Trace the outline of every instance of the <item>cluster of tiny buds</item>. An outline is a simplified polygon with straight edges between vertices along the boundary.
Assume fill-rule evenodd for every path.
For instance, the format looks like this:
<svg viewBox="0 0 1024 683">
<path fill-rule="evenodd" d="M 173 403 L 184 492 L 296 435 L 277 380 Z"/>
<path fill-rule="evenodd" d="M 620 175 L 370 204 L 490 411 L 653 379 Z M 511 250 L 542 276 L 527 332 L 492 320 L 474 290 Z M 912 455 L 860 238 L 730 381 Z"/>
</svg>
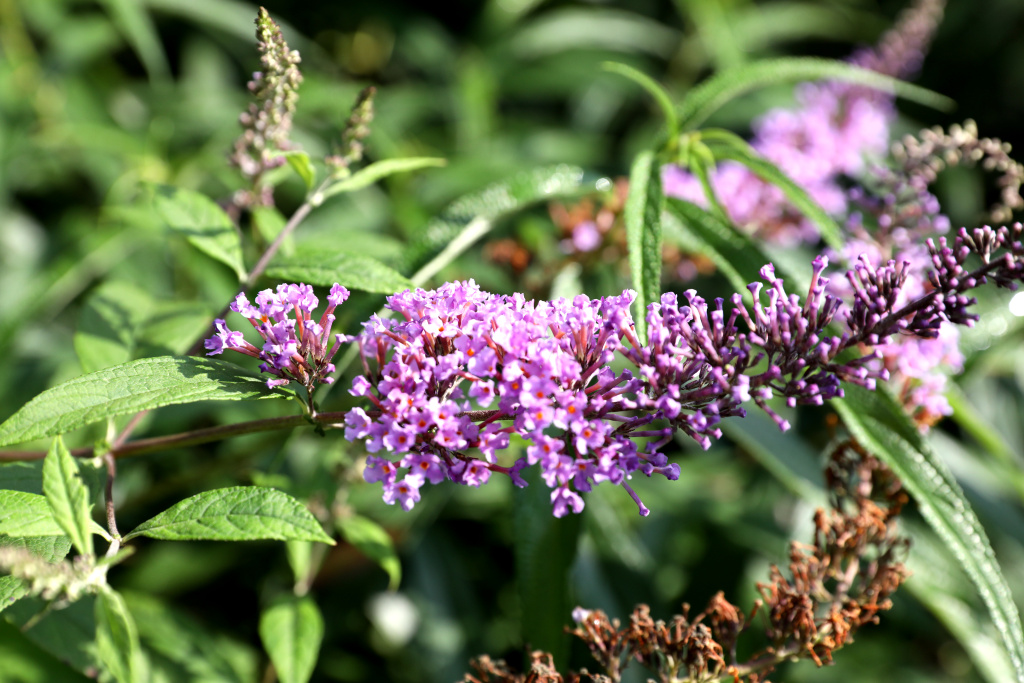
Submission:
<svg viewBox="0 0 1024 683">
<path fill-rule="evenodd" d="M 261 184 L 261 178 L 268 171 L 283 164 L 286 159 L 279 153 L 291 148 L 290 133 L 298 96 L 298 87 L 303 79 L 297 65 L 301 60 L 298 52 L 289 48 L 278 25 L 272 20 L 266 10 L 261 7 L 256 20 L 256 34 L 263 70 L 255 73 L 247 86 L 255 99 L 238 119 L 244 131 L 236 141 L 229 159 L 252 184 L 252 188 L 238 193 L 234 201 L 237 206 L 256 206 L 273 204 L 271 189 Z"/>
<path fill-rule="evenodd" d="M 361 90 L 352 109 L 342 134 L 342 149 L 336 154 L 330 155 L 325 158 L 325 163 L 333 172 L 337 176 L 344 176 L 349 170 L 351 166 L 362 160 L 364 152 L 364 145 L 363 140 L 370 135 L 370 124 L 374 118 L 374 100 L 377 89 L 373 86 L 369 86 Z"/>
<path fill-rule="evenodd" d="M 899 334 L 934 339 L 944 323 L 973 324 L 968 291 L 990 280 L 1009 288 L 1024 278 L 1022 226 L 963 230 L 950 242 L 928 243 L 933 263 L 929 289 L 912 298 L 905 294 L 907 264 L 890 261 L 877 267 L 862 257 L 847 274 L 849 301 L 829 293 L 828 258 L 816 257 L 808 291 L 803 298 L 788 292 L 770 264 L 760 270 L 764 282 L 749 285 L 749 301 L 736 293 L 728 313 L 721 298 L 710 304 L 691 290 L 681 298 L 669 292 L 647 309 L 648 342 L 639 341 L 629 311 L 635 292 L 594 300 L 582 295 L 548 302 L 485 293 L 471 281 L 446 284 L 436 290 L 407 290 L 386 300 L 395 318 L 373 316 L 355 339 L 331 333 L 334 309 L 348 297 L 348 291 L 335 284 L 319 324 L 311 319 L 318 300 L 307 285 L 284 285 L 258 294 L 255 308 L 240 294 L 231 309 L 247 318 L 265 341 L 260 350 L 220 320 L 206 346 L 212 355 L 229 349 L 262 359 L 272 387 L 297 380 L 311 392 L 316 382 L 330 382 L 331 359 L 342 342 L 357 341 L 364 371 L 355 377 L 349 393 L 368 402 L 345 413 L 345 437 L 364 442 L 369 454 L 363 477 L 383 485 L 385 502 L 412 509 L 424 484 L 448 481 L 479 487 L 497 472 L 523 487 L 522 468 L 539 465 L 556 517 L 584 509 L 582 494 L 603 481 L 623 487 L 645 516 L 648 511 L 628 482 L 635 473 L 677 478 L 679 470 L 660 450 L 680 431 L 707 448 L 721 433 L 717 425 L 726 416 L 744 416 L 746 403 L 754 403 L 786 430 L 790 424 L 767 404 L 775 396 L 789 405 L 817 404 L 843 395 L 843 382 L 870 388 L 889 377 L 874 348 Z M 513 434 L 525 445 L 525 455 L 508 462 Z M 983 264 L 969 271 L 965 260 L 973 253 Z M 618 357 L 633 365 L 615 372 L 612 363 Z"/>
</svg>

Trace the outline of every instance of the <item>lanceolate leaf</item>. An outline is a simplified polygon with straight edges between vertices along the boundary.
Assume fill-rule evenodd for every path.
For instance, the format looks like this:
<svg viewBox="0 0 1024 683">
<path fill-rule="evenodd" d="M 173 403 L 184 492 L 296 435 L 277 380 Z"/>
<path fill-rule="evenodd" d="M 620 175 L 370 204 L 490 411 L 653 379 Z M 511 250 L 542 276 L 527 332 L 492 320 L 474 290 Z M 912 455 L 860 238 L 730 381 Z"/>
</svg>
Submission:
<svg viewBox="0 0 1024 683">
<path fill-rule="evenodd" d="M 63 536 L 64 531 L 54 518 L 49 504 L 45 496 L 20 491 L 0 490 L 0 534 L 16 537 Z"/>
<path fill-rule="evenodd" d="M 163 406 L 210 400 L 241 400 L 285 397 L 288 393 L 267 388 L 264 380 L 231 363 L 207 358 L 163 356 L 132 361 L 76 378 L 41 393 L 0 426 L 0 447 L 64 433 L 108 418 Z"/>
<path fill-rule="evenodd" d="M 412 287 L 412 282 L 396 271 L 377 260 L 361 254 L 315 251 L 299 249 L 290 258 L 277 260 L 267 270 L 267 275 L 272 278 L 323 286 L 328 286 L 338 283 L 350 289 L 377 293 L 390 294 Z"/>
<path fill-rule="evenodd" d="M 55 519 L 70 539 L 79 554 L 90 555 L 94 552 L 91 530 L 91 505 L 86 487 L 82 480 L 77 464 L 64 444 L 61 437 L 57 435 L 45 459 L 43 469 L 43 490 Z"/>
<path fill-rule="evenodd" d="M 173 230 L 186 237 L 196 248 L 233 269 L 241 281 L 245 276 L 240 236 L 230 218 L 217 204 L 203 194 L 182 188 L 156 186 L 153 206 L 164 222 Z"/>
<path fill-rule="evenodd" d="M 759 271 L 769 260 L 750 237 L 701 208 L 689 202 L 667 197 L 664 230 L 665 239 L 690 252 L 700 254 L 710 259 L 729 280 L 736 292 L 746 292 L 748 284 L 760 280 Z"/>
<path fill-rule="evenodd" d="M 662 242 L 661 213 L 664 202 L 661 185 L 660 170 L 653 151 L 646 151 L 639 154 L 632 166 L 629 184 L 629 191 L 624 210 L 628 253 L 633 285 L 638 294 L 635 303 L 635 325 L 640 340 L 646 343 L 646 322 L 644 316 L 650 303 L 660 301 L 661 289 Z"/>
<path fill-rule="evenodd" d="M 615 62 L 606 62 L 601 65 L 604 70 L 621 75 L 633 81 L 645 89 L 654 99 L 659 106 L 665 119 L 669 137 L 675 137 L 678 133 L 678 123 L 677 114 L 669 96 L 663 87 L 646 74 L 626 64 Z"/>
<path fill-rule="evenodd" d="M 540 201 L 583 194 L 595 190 L 595 186 L 583 182 L 583 170 L 576 166 L 561 165 L 517 174 L 507 180 L 493 184 L 481 191 L 461 198 L 451 204 L 438 219 L 431 221 L 409 248 L 406 266 L 402 268 L 403 272 L 417 272 L 410 279 L 418 286 L 423 284 L 487 233 L 496 221 Z"/>
<path fill-rule="evenodd" d="M 813 200 L 803 187 L 792 180 L 774 164 L 756 152 L 745 140 L 728 131 L 702 131 L 702 140 L 707 142 L 717 159 L 727 159 L 736 161 L 744 165 L 765 181 L 778 187 L 795 207 L 816 225 L 824 241 L 834 249 L 841 250 L 845 241 L 840 228 L 818 203 Z"/>
<path fill-rule="evenodd" d="M 260 636 L 281 683 L 306 683 L 312 675 L 318 656 L 324 629 L 323 619 L 315 602 L 307 596 L 301 598 L 292 596 L 273 605 L 261 615 L 259 626 Z"/>
<path fill-rule="evenodd" d="M 851 386 L 844 399 L 833 401 L 845 423 L 860 443 L 885 461 L 916 500 L 923 516 L 936 532 L 974 583 L 986 605 L 993 621 L 1003 640 L 1018 680 L 1024 682 L 1024 632 L 1011 592 L 997 562 L 985 532 L 956 481 L 907 418 L 898 403 L 885 391 L 871 392 Z"/>
<path fill-rule="evenodd" d="M 356 515 L 339 520 L 337 526 L 347 542 L 356 547 L 368 557 L 378 563 L 389 576 L 389 589 L 396 590 L 401 580 L 401 566 L 391 538 L 383 527 L 368 518 Z"/>
<path fill-rule="evenodd" d="M 905 97 L 936 108 L 948 109 L 952 107 L 952 101 L 938 93 L 862 68 L 841 62 L 817 58 L 801 57 L 789 57 L 755 62 L 723 71 L 689 91 L 679 108 L 680 125 L 683 130 L 694 129 L 727 102 L 749 91 L 774 84 L 826 79 L 842 81 L 864 85 Z"/>
<path fill-rule="evenodd" d="M 125 541 L 140 535 L 167 540 L 206 540 L 239 541 L 267 539 L 319 541 L 333 545 L 334 541 L 324 532 L 320 524 L 301 502 L 282 492 L 273 489 L 254 487 L 234 487 L 205 492 L 182 501 L 138 526 L 125 537 Z"/>
<path fill-rule="evenodd" d="M 524 477 L 530 485 L 515 490 L 514 505 L 514 544 L 516 579 L 521 606 L 524 639 L 535 649 L 541 649 L 552 653 L 556 661 L 564 661 L 568 654 L 569 640 L 563 629 L 570 618 L 573 605 L 569 579 L 571 568 L 576 557 L 580 528 L 580 515 L 570 514 L 562 518 L 554 518 L 551 513 L 550 491 L 543 483 L 535 467 L 524 471 Z"/>
<path fill-rule="evenodd" d="M 95 607 L 96 631 L 96 648 L 100 661 L 108 673 L 119 683 L 131 683 L 140 680 L 137 661 L 140 654 L 138 634 L 135 623 L 121 595 L 106 586 L 98 595 Z"/>
<path fill-rule="evenodd" d="M 349 192 L 365 188 L 388 176 L 398 173 L 414 171 L 424 168 L 444 166 L 447 162 L 445 158 L 417 157 L 382 160 L 371 164 L 361 169 L 348 178 L 334 183 L 325 190 L 312 198 L 314 205 L 318 204 L 330 197 L 343 192 Z"/>
</svg>

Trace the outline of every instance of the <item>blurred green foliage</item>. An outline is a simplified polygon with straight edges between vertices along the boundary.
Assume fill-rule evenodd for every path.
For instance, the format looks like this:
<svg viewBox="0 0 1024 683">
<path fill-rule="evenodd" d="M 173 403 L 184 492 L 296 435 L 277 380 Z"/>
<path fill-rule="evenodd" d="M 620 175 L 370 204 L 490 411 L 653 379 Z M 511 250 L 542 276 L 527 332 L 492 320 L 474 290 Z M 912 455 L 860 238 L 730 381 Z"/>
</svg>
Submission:
<svg viewBox="0 0 1024 683">
<path fill-rule="evenodd" d="M 462 225 L 456 199 L 541 165 L 585 168 L 581 185 L 625 175 L 636 152 L 659 133 L 654 106 L 636 85 L 599 67 L 610 58 L 654 75 L 677 98 L 714 70 L 773 54 L 842 56 L 887 28 L 901 3 L 860 0 L 796 1 L 692 0 L 603 3 L 494 0 L 451 4 L 435 16 L 413 2 L 267 3 L 304 63 L 294 139 L 315 158 L 336 142 L 355 96 L 369 82 L 380 88 L 368 158 L 447 157 L 448 164 L 333 198 L 309 216 L 287 250 L 374 257 L 411 277 L 434 216 Z M 241 183 L 226 161 L 247 98 L 244 84 L 257 65 L 251 29 L 257 7 L 234 0 L 0 0 L 0 354 L 0 418 L 5 419 L 43 389 L 92 369 L 75 354 L 75 340 L 114 319 L 127 334 L 127 358 L 182 352 L 235 291 L 230 269 L 165 232 L 149 201 L 149 184 L 177 186 L 226 199 Z M 352 470 L 361 453 L 337 435 L 298 431 L 240 438 L 120 462 L 117 512 L 126 530 L 194 492 L 242 484 L 272 485 L 306 501 L 331 501 L 349 516 L 339 531 L 376 539 L 378 552 L 343 542 L 330 549 L 310 587 L 324 615 L 323 644 L 313 681 L 456 681 L 470 657 L 484 652 L 520 661 L 525 623 L 513 550 L 514 528 L 537 523 L 505 480 L 478 489 L 434 486 L 410 514 L 386 505 Z M 718 590 L 749 606 L 770 562 L 783 562 L 788 540 L 808 537 L 814 499 L 822 494 L 816 453 L 829 437 L 823 409 L 800 411 L 788 435 L 757 418 L 730 425 L 727 439 L 706 452 L 681 444 L 679 482 L 637 481 L 636 487 L 654 513 L 643 521 L 622 491 L 600 487 L 589 496 L 564 606 L 580 604 L 624 618 L 637 602 L 666 618 L 684 601 L 700 606 Z M 270 542 L 227 544 L 141 540 L 134 556 L 110 574 L 137 623 L 151 680 L 268 681 L 259 637 L 261 608 L 289 591 L 309 549 Z M 965 341 L 976 352 L 957 386 L 958 416 L 931 436 L 982 517 L 1019 604 L 1024 593 L 1024 516 L 1021 325 L 1005 312 L 1005 298 L 991 297 L 982 324 Z M 1000 655 L 968 580 L 911 511 L 914 576 L 880 626 L 863 631 L 830 671 L 803 662 L 775 675 L 788 681 L 993 681 L 1005 670 L 978 671 L 976 663 Z M 1023 7 L 1007 0 L 982 5 L 954 0 L 918 82 L 959 100 L 953 115 L 905 105 L 900 132 L 970 115 L 985 135 L 1024 141 L 1020 129 Z M 624 262 L 567 262 L 545 205 L 508 216 L 497 210 L 487 237 L 433 276 L 432 282 L 472 277 L 489 291 L 605 295 L 629 285 Z M 92 628 L 93 605 L 77 603 L 22 633 L 17 629 L 40 606 L 25 600 L 4 611 L 0 626 L 0 681 L 74 681 L 90 673 L 78 636 Z M 139 433 L 164 434 L 221 423 L 287 414 L 287 405 L 172 406 L 146 418 Z M 940 180 L 939 194 L 955 222 L 972 220 L 988 204 L 980 175 L 952 171 Z M 792 98 L 791 87 L 773 87 L 741 98 L 716 114 L 711 123 L 743 132 L 755 115 Z M 276 198 L 284 217 L 302 202 L 306 186 L 284 168 Z M 341 330 L 351 333 L 383 300 L 370 296 L 341 313 Z M 494 256 L 502 240 L 526 249 L 530 261 L 520 269 Z M 399 551 L 401 584 L 388 592 L 397 571 L 380 529 Z M 322 399 L 327 410 L 348 406 L 344 390 Z M 72 445 L 86 447 L 105 433 L 87 429 Z M 551 611 L 541 631 L 570 614 Z"/>
</svg>

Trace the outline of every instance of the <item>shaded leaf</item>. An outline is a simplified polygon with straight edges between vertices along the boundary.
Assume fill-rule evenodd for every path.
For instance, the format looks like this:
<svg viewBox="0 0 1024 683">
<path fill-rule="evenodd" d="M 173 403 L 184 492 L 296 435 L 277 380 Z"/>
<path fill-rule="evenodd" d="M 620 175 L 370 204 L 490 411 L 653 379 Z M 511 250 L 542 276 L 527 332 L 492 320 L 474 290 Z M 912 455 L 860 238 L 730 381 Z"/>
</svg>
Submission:
<svg viewBox="0 0 1024 683">
<path fill-rule="evenodd" d="M 191 680 L 216 682 L 248 683 L 257 679 L 257 654 L 255 650 L 224 635 L 212 632 L 186 613 L 149 595 L 133 592 L 125 592 L 122 596 L 136 623 L 140 640 L 147 646 L 181 667 L 189 674 Z"/>
<path fill-rule="evenodd" d="M 43 490 L 52 511 L 54 519 L 62 528 L 80 554 L 89 555 L 93 554 L 93 545 L 90 527 L 91 517 L 91 506 L 87 489 L 83 482 L 76 462 L 64 444 L 61 437 L 57 436 L 48 452 L 43 464 Z"/>
<path fill-rule="evenodd" d="M 95 617 L 95 595 L 88 595 L 62 609 L 51 611 L 23 634 L 27 638 L 46 652 L 80 672 L 92 671 L 95 677 L 95 659 L 92 653 L 96 634 Z M 47 603 L 39 597 L 30 596 L 21 599 L 4 611 L 3 618 L 18 626 L 23 626 L 47 608 Z"/>
<path fill-rule="evenodd" d="M 115 24 L 125 36 L 142 63 L 151 79 L 166 78 L 170 72 L 161 41 L 152 20 L 143 5 L 133 0 L 101 0 L 101 4 L 105 5 Z"/>
<path fill-rule="evenodd" d="M 243 400 L 286 397 L 288 393 L 268 388 L 264 380 L 231 363 L 207 358 L 163 356 L 136 360 L 76 378 L 45 391 L 38 395 L 0 426 L 0 447 L 67 432 L 108 418 L 158 407 L 208 400 Z"/>
<path fill-rule="evenodd" d="M 576 556 L 580 529 L 580 515 L 570 514 L 562 518 L 555 518 L 551 513 L 550 490 L 543 482 L 536 468 L 528 468 L 523 474 L 529 485 L 514 491 L 514 548 L 517 585 L 522 610 L 523 638 L 535 649 L 540 649 L 553 653 L 556 662 L 565 660 L 569 649 L 569 640 L 563 629 L 574 606 L 570 589 L 570 572 Z"/>
<path fill-rule="evenodd" d="M 109 674 L 119 683 L 132 683 L 140 679 L 138 659 L 141 655 L 137 630 L 133 619 L 122 596 L 112 589 L 106 587 L 98 593 L 95 608 L 96 632 L 96 651 L 101 663 Z"/>
<path fill-rule="evenodd" d="M 127 282 L 108 281 L 91 293 L 80 314 L 74 338 L 74 345 L 84 372 L 92 372 L 131 360 L 138 326 L 153 306 L 153 299 L 148 293 Z"/>
<path fill-rule="evenodd" d="M 188 498 L 141 524 L 124 537 L 126 541 L 139 535 L 168 540 L 206 540 L 239 541 L 268 539 L 317 541 L 333 545 L 334 541 L 324 532 L 320 524 L 302 503 L 283 492 L 263 487 L 241 486 L 208 491 Z"/>
<path fill-rule="evenodd" d="M 901 480 L 920 508 L 922 515 L 953 555 L 977 588 L 1003 641 L 1018 679 L 1024 682 L 1024 631 L 1008 585 L 999 567 L 985 532 L 959 486 L 942 461 L 937 458 L 895 399 L 885 391 L 870 392 L 855 386 L 846 390 L 846 397 L 833 402 L 847 426 L 859 442 L 883 460 Z"/>
<path fill-rule="evenodd" d="M 401 565 L 392 540 L 385 529 L 373 520 L 359 515 L 353 515 L 338 520 L 337 527 L 346 541 L 357 548 L 369 558 L 376 562 L 389 575 L 389 590 L 396 590 L 401 580 Z"/>
<path fill-rule="evenodd" d="M 939 109 L 950 109 L 953 103 L 950 99 L 927 89 L 862 68 L 838 61 L 806 57 L 787 57 L 754 62 L 720 72 L 689 91 L 679 108 L 680 124 L 683 130 L 696 128 L 713 113 L 727 102 L 751 90 L 775 84 L 827 79 L 855 83 L 898 95 Z"/>
<path fill-rule="evenodd" d="M 646 313 L 649 303 L 660 301 L 661 291 L 662 242 L 661 213 L 664 202 L 661 185 L 660 170 L 653 151 L 645 151 L 638 155 L 632 166 L 629 183 L 629 192 L 624 209 L 628 253 L 633 286 L 637 293 L 634 318 L 637 334 L 641 341 L 646 344 Z"/>
<path fill-rule="evenodd" d="M 282 683 L 306 683 L 312 675 L 318 657 L 324 629 L 323 619 L 315 602 L 307 596 L 303 597 L 289 596 L 266 609 L 260 617 L 259 630 L 261 640 Z"/>
<path fill-rule="evenodd" d="M 338 252 L 328 253 L 323 250 L 299 249 L 292 257 L 275 261 L 267 270 L 267 276 L 293 282 L 303 282 L 314 285 L 327 286 L 338 283 L 350 289 L 377 293 L 392 294 L 412 287 L 412 282 L 396 271 L 377 260 L 366 255 Z"/>
<path fill-rule="evenodd" d="M 246 273 L 243 262 L 241 241 L 237 230 L 228 215 L 214 202 L 203 194 L 190 190 L 165 186 L 156 186 L 153 202 L 158 215 L 172 230 L 186 237 L 192 245 L 209 256 L 227 265 L 234 270 L 239 280 L 244 280 Z"/>
<path fill-rule="evenodd" d="M 706 256 L 728 278 L 733 288 L 740 293 L 747 292 L 747 285 L 760 279 L 759 271 L 769 260 L 756 243 L 747 235 L 703 209 L 690 202 L 674 198 L 666 198 L 666 213 L 669 219 L 665 221 L 664 234 L 666 239 L 685 251 Z"/>
</svg>

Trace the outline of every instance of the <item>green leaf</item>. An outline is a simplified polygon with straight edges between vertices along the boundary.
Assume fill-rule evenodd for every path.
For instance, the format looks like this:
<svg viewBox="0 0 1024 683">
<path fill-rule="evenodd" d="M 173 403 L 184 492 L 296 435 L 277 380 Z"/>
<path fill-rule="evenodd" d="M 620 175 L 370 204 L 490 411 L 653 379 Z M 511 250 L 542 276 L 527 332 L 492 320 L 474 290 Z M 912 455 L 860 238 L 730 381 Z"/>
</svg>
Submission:
<svg viewBox="0 0 1024 683">
<path fill-rule="evenodd" d="M 430 222 L 408 249 L 406 267 L 400 268 L 404 272 L 416 272 L 410 278 L 417 287 L 424 284 L 491 230 L 496 221 L 536 203 L 561 197 L 578 196 L 596 190 L 595 184 L 583 182 L 583 169 L 573 166 L 561 165 L 519 173 L 506 180 L 493 184 L 478 192 L 463 197 L 450 204 L 440 217 Z"/>
<path fill-rule="evenodd" d="M 0 612 L 28 594 L 28 584 L 23 580 L 13 576 L 0 576 Z"/>
<path fill-rule="evenodd" d="M 82 480 L 77 464 L 64 444 L 61 436 L 56 436 L 43 464 L 43 490 L 52 511 L 54 518 L 70 539 L 80 555 L 93 555 L 93 548 L 91 529 L 91 505 L 86 487 Z"/>
<path fill-rule="evenodd" d="M 91 669 L 95 677 L 95 659 L 92 653 L 96 634 L 95 617 L 95 603 L 97 599 L 94 595 L 87 595 L 63 609 L 49 611 L 42 620 L 36 619 L 40 612 L 47 609 L 47 604 L 41 597 L 27 596 L 5 609 L 3 619 L 20 627 L 34 620 L 36 624 L 23 632 L 27 639 L 58 660 L 66 663 L 81 673 Z M 62 681 L 66 678 L 52 678 L 53 681 Z"/>
<path fill-rule="evenodd" d="M 285 153 L 285 157 L 289 165 L 299 176 L 305 184 L 308 190 L 312 190 L 316 181 L 316 172 L 307 153 L 302 151 L 290 151 Z"/>
<path fill-rule="evenodd" d="M 356 191 L 374 184 L 384 178 L 397 173 L 408 172 L 430 167 L 438 167 L 446 165 L 447 160 L 443 158 L 425 157 L 389 159 L 372 163 L 363 168 L 346 178 L 333 183 L 310 199 L 314 206 L 339 193 Z"/>
<path fill-rule="evenodd" d="M 139 535 L 168 540 L 206 540 L 239 541 L 268 539 L 317 541 L 334 545 L 334 541 L 323 530 L 320 524 L 302 503 L 283 492 L 268 488 L 239 486 L 208 491 L 188 498 L 141 524 L 124 537 L 126 541 Z"/>
<path fill-rule="evenodd" d="M 324 629 L 323 618 L 315 602 L 307 596 L 301 597 L 291 596 L 276 603 L 261 614 L 259 625 L 260 637 L 281 683 L 306 683 L 312 676 L 318 657 Z"/>
<path fill-rule="evenodd" d="M 92 372 L 131 360 L 138 327 L 152 309 L 154 302 L 148 293 L 127 282 L 117 281 L 107 281 L 90 294 L 80 314 L 74 338 L 74 345 L 84 372 Z"/>
<path fill-rule="evenodd" d="M 839 226 L 818 203 L 813 200 L 804 188 L 791 179 L 773 163 L 762 156 L 740 137 L 728 131 L 717 130 L 701 131 L 701 139 L 708 144 L 716 158 L 734 160 L 744 165 L 765 181 L 779 188 L 793 205 L 816 225 L 824 241 L 833 249 L 840 250 L 844 247 L 845 238 Z"/>
<path fill-rule="evenodd" d="M 806 57 L 791 57 L 759 61 L 722 71 L 689 91 L 679 108 L 679 117 L 682 130 L 694 129 L 727 102 L 749 91 L 770 85 L 815 80 L 834 80 L 860 84 L 888 92 L 940 109 L 950 110 L 954 103 L 950 99 L 932 91 L 862 68 L 838 61 Z"/>
<path fill-rule="evenodd" d="M 385 529 L 371 519 L 358 515 L 354 515 L 338 520 L 337 527 L 346 541 L 357 548 L 365 555 L 380 565 L 389 577 L 389 590 L 397 590 L 401 580 L 401 564 L 397 555 L 392 539 Z"/>
<path fill-rule="evenodd" d="M 187 680 L 214 683 L 246 683 L 257 680 L 257 654 L 255 650 L 222 634 L 212 632 L 185 612 L 150 595 L 133 592 L 124 592 L 123 597 L 136 623 L 140 639 L 146 646 L 184 669 L 188 676 Z"/>
<path fill-rule="evenodd" d="M 42 495 L 42 458 L 28 462 L 13 462 L 0 464 L 0 490 L 11 490 Z"/>
<path fill-rule="evenodd" d="M 140 679 L 138 659 L 141 655 L 136 625 L 121 595 L 108 587 L 104 587 L 98 594 L 95 606 L 96 632 L 96 649 L 100 662 L 109 674 L 119 683 L 132 683 Z"/>
<path fill-rule="evenodd" d="M 298 249 L 294 255 L 286 259 L 279 259 L 267 268 L 267 277 L 322 286 L 328 286 L 338 283 L 350 289 L 377 293 L 392 294 L 412 287 L 412 282 L 396 271 L 373 258 L 360 254 L 345 253 L 341 252 L 327 253 L 322 250 Z"/>
<path fill-rule="evenodd" d="M 268 388 L 264 380 L 231 363 L 207 358 L 163 356 L 136 360 L 76 378 L 45 391 L 38 395 L 0 426 L 0 447 L 69 432 L 80 427 L 109 418 L 164 406 L 197 402 L 205 400 L 243 400 L 287 397 L 287 392 Z"/>
<path fill-rule="evenodd" d="M 15 537 L 56 536 L 64 536 L 64 530 L 55 519 L 45 496 L 20 491 L 0 490 L 0 533 Z"/>
<path fill-rule="evenodd" d="M 158 215 L 172 230 L 186 237 L 192 245 L 204 253 L 232 268 L 240 281 L 246 277 L 240 237 L 236 228 L 226 213 L 214 202 L 203 194 L 182 188 L 156 186 L 153 202 Z"/>
<path fill-rule="evenodd" d="M 751 238 L 705 210 L 687 201 L 668 197 L 666 203 L 665 238 L 684 250 L 706 256 L 728 278 L 731 285 L 737 292 L 744 293 L 750 283 L 760 281 L 759 271 L 769 260 Z"/>
<path fill-rule="evenodd" d="M 145 67 L 150 79 L 165 79 L 170 72 L 158 33 L 150 16 L 136 0 L 101 0 L 119 29 L 123 33 Z"/>
<path fill-rule="evenodd" d="M 0 534 L 0 547 L 22 548 L 31 552 L 49 563 L 56 563 L 65 558 L 71 547 L 71 542 L 65 535 L 21 537 L 12 537 Z"/>
<path fill-rule="evenodd" d="M 923 516 L 975 584 L 1004 643 L 1018 680 L 1024 682 L 1024 631 L 1006 579 L 1002 574 L 984 530 L 958 484 L 942 461 L 937 458 L 895 399 L 885 390 L 872 392 L 856 387 L 849 387 L 844 398 L 833 401 L 845 424 L 862 445 L 886 462 L 914 498 Z"/>
<path fill-rule="evenodd" d="M 541 649 L 552 653 L 556 661 L 566 661 L 569 649 L 569 640 L 564 631 L 574 605 L 570 589 L 570 572 L 577 553 L 581 515 L 570 514 L 557 519 L 551 513 L 550 490 L 543 482 L 535 467 L 523 472 L 529 486 L 514 490 L 514 546 L 516 577 L 522 612 L 523 638 L 535 649 Z"/>
<path fill-rule="evenodd" d="M 634 318 L 637 334 L 642 343 L 646 343 L 646 322 L 645 317 L 649 303 L 660 301 L 661 291 L 662 242 L 661 213 L 664 204 L 659 167 L 653 151 L 645 151 L 638 155 L 631 169 L 628 195 L 624 209 L 628 253 L 633 285 L 637 293 Z"/>
<path fill-rule="evenodd" d="M 675 107 L 665 89 L 648 75 L 628 65 L 617 62 L 604 62 L 601 67 L 606 71 L 621 75 L 633 81 L 645 89 L 654 99 L 659 106 L 665 119 L 669 137 L 674 139 L 679 132 L 678 118 Z"/>
</svg>

